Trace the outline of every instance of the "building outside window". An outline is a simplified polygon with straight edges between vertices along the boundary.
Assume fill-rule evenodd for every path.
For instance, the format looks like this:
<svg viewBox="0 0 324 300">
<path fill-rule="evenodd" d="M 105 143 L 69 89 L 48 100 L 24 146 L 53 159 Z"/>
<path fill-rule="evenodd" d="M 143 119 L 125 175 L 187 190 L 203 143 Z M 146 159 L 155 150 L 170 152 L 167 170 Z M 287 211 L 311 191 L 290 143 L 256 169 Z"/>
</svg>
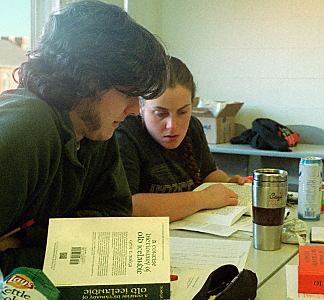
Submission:
<svg viewBox="0 0 324 300">
<path fill-rule="evenodd" d="M 34 48 L 39 37 L 43 26 L 47 18 L 51 11 L 59 8 L 59 5 L 69 1 L 63 0 L 1 0 L 0 3 L 0 93 L 7 89 L 15 88 L 17 84 L 12 77 L 12 73 L 15 68 L 19 67 L 21 63 L 27 60 L 27 51 Z"/>
<path fill-rule="evenodd" d="M 30 45 L 31 27 L 31 4 L 30 0 L 1 0 L 0 5 L 0 93 L 4 90 L 16 87 L 17 84 L 13 81 L 12 74 L 13 70 L 26 60 L 26 53 L 27 49 Z"/>
</svg>

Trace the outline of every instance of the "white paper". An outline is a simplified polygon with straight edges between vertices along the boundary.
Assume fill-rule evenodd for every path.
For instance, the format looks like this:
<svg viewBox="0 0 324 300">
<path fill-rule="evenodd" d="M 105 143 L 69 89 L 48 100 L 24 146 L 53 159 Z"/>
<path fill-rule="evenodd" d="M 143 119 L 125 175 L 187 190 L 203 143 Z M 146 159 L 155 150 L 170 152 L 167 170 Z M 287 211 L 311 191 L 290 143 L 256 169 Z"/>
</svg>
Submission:
<svg viewBox="0 0 324 300">
<path fill-rule="evenodd" d="M 324 295 L 320 294 L 308 294 L 298 293 L 298 265 L 286 265 L 286 275 L 287 295 L 287 299 L 291 300 L 306 299 L 324 299 Z"/>
<path fill-rule="evenodd" d="M 232 229 L 234 229 L 242 231 L 251 232 L 251 234 L 253 230 L 252 223 L 252 217 L 248 216 L 242 216 L 236 223 L 231 226 Z M 252 235 L 251 236 L 252 238 Z"/>
<path fill-rule="evenodd" d="M 184 270 L 177 268 L 171 268 L 171 272 L 176 272 L 178 276 L 178 280 L 171 282 L 171 300 L 178 300 L 191 299 L 197 294 L 204 284 L 209 276 L 210 272 L 202 269 L 193 269 L 189 272 L 188 270 Z"/>
<path fill-rule="evenodd" d="M 311 230 L 311 241 L 313 242 L 324 243 L 324 227 L 312 227 Z"/>
<path fill-rule="evenodd" d="M 224 264 L 235 264 L 240 271 L 244 268 L 247 258 L 251 243 L 250 241 L 234 241 L 226 240 L 204 239 L 198 239 L 171 237 L 170 242 L 171 264 L 171 273 L 178 275 L 178 280 L 174 282 L 171 282 L 171 299 L 175 300 L 192 299 L 201 288 L 211 272 Z"/>
<path fill-rule="evenodd" d="M 239 241 L 210 239 L 170 237 L 170 243 L 171 267 L 198 268 L 210 268 L 212 270 L 226 263 L 235 264 L 241 271 L 245 264 L 251 243 L 251 241 Z"/>
</svg>

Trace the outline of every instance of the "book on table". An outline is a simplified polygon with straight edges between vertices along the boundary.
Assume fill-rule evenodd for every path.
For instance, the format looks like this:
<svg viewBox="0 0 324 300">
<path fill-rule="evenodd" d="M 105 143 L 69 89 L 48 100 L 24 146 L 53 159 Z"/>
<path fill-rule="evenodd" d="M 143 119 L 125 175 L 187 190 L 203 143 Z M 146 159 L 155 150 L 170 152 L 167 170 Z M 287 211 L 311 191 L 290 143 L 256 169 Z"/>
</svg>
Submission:
<svg viewBox="0 0 324 300">
<path fill-rule="evenodd" d="M 324 245 L 303 245 L 299 247 L 299 253 L 298 276 L 298 293 L 315 294 L 324 294 Z"/>
<path fill-rule="evenodd" d="M 224 236 L 228 236 L 239 229 L 232 226 L 244 215 L 251 216 L 252 214 L 252 183 L 246 183 L 242 185 L 234 183 L 212 183 L 204 183 L 197 187 L 194 191 L 200 191 L 214 184 L 222 184 L 233 191 L 238 194 L 238 205 L 234 206 L 227 206 L 222 208 L 202 210 L 197 212 L 190 216 L 178 221 L 172 222 L 170 226 L 171 229 L 180 229 L 204 232 Z M 247 232 L 250 230 L 251 218 L 247 218 L 242 226 L 247 228 Z"/>
<path fill-rule="evenodd" d="M 225 183 L 207 182 L 209 183 L 204 183 L 198 186 L 194 191 L 200 191 L 207 188 L 208 187 L 215 184 L 221 184 L 235 192 L 238 196 L 238 202 L 237 206 L 241 206 L 246 208 L 244 214 L 247 215 L 251 216 L 252 214 L 252 183 L 245 183 L 244 185 L 240 185 L 236 183 Z M 227 206 L 230 208 L 236 207 L 234 206 Z"/>
<path fill-rule="evenodd" d="M 170 257 L 169 234 L 169 217 L 100 217 L 98 218 L 64 218 L 50 219 L 49 224 L 46 251 L 44 262 L 43 271 L 61 292 L 64 299 L 131 299 L 135 298 L 156 299 L 170 299 Z"/>
</svg>

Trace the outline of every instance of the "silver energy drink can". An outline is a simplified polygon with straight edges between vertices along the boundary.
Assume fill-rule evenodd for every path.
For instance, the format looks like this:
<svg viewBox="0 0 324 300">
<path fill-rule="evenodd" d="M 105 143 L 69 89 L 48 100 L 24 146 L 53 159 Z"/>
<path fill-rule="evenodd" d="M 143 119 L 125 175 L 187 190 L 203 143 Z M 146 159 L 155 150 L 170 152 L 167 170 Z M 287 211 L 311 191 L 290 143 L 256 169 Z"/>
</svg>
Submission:
<svg viewBox="0 0 324 300">
<path fill-rule="evenodd" d="M 305 220 L 319 220 L 321 211 L 321 194 L 320 190 L 322 179 L 323 166 L 322 159 L 318 157 L 311 157 L 307 157 L 301 158 L 299 166 L 299 174 L 298 197 L 298 218 Z"/>
</svg>

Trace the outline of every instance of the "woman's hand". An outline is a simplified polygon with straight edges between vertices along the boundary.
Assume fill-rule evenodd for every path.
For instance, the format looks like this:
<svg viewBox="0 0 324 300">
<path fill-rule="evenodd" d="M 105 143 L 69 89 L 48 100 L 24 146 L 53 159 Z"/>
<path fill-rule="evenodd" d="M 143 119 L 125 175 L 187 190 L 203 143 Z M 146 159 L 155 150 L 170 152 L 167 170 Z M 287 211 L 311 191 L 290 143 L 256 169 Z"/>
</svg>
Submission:
<svg viewBox="0 0 324 300">
<path fill-rule="evenodd" d="M 227 188 L 222 184 L 218 184 L 216 183 L 199 192 L 201 197 L 200 198 L 200 206 L 203 206 L 199 209 L 212 209 L 219 208 L 230 205 L 237 205 L 238 201 L 238 196 L 236 193 L 231 190 Z"/>
<path fill-rule="evenodd" d="M 245 183 L 251 182 L 251 180 L 249 178 L 240 176 L 241 175 L 235 175 L 231 177 L 230 177 L 228 181 L 230 183 L 236 183 L 242 185 Z"/>
</svg>

